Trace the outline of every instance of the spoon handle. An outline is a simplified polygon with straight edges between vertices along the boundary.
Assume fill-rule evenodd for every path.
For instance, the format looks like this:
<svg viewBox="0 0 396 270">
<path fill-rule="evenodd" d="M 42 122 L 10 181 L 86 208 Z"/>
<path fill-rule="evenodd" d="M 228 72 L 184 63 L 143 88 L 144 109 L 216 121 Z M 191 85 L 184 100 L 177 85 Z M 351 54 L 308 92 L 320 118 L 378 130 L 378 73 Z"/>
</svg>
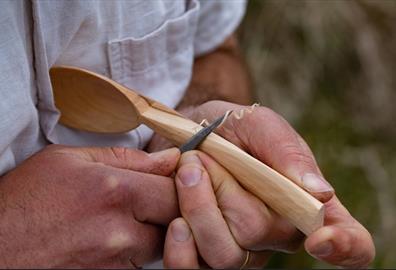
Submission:
<svg viewBox="0 0 396 270">
<path fill-rule="evenodd" d="M 268 205 L 279 214 L 287 219 L 301 231 L 307 235 L 311 233 L 323 225 L 324 211 L 324 205 L 311 195 L 287 178 L 263 163 L 248 154 L 233 144 L 216 134 L 212 133 L 199 145 L 199 150 L 203 151 L 211 156 L 231 173 L 243 187 L 255 195 Z M 150 127 L 158 133 L 172 141 L 177 145 L 181 145 L 198 131 L 202 127 L 192 121 L 176 115 L 151 107 L 140 116 L 143 123 Z"/>
</svg>

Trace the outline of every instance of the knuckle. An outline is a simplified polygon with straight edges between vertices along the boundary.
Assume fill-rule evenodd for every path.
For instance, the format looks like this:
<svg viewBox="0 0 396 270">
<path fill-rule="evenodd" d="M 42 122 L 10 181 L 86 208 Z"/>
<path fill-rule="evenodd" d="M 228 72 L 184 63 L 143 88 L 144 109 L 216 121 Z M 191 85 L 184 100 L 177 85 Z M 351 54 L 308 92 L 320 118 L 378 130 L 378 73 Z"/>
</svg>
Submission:
<svg viewBox="0 0 396 270">
<path fill-rule="evenodd" d="M 110 147 L 109 149 L 112 155 L 117 159 L 123 161 L 137 160 L 141 160 L 147 157 L 147 153 L 141 150 L 134 149 L 130 149 L 125 147 Z"/>
<path fill-rule="evenodd" d="M 114 175 L 110 174 L 109 175 L 103 176 L 102 179 L 101 184 L 102 188 L 101 193 L 101 197 L 103 198 L 107 205 L 116 205 L 120 203 L 125 200 L 128 196 L 129 193 L 128 188 L 124 181 L 123 181 L 118 177 Z"/>
<path fill-rule="evenodd" d="M 198 202 L 194 204 L 181 204 L 180 207 L 181 212 L 183 217 L 186 217 L 187 219 L 198 220 L 201 218 L 205 218 L 209 216 L 210 215 L 217 215 L 220 210 L 216 207 L 209 203 L 203 202 Z"/>
<path fill-rule="evenodd" d="M 106 177 L 105 176 L 104 180 L 107 190 L 109 190 L 111 192 L 116 191 L 120 184 L 119 178 L 118 180 L 114 175 L 110 175 Z"/>
<path fill-rule="evenodd" d="M 367 268 L 374 259 L 375 255 L 375 249 L 371 240 L 369 244 L 368 242 L 362 241 L 362 231 L 356 232 L 355 230 L 351 230 L 349 233 L 345 233 L 339 234 L 338 238 L 339 243 L 344 243 L 336 245 L 336 252 L 333 256 L 336 261 L 341 262 L 340 265 L 345 266 L 352 268 Z M 356 245 L 356 243 L 366 243 L 360 246 Z"/>
<path fill-rule="evenodd" d="M 272 225 L 272 221 L 268 218 L 263 217 L 259 216 L 256 216 L 252 218 L 246 218 L 246 216 L 238 216 L 232 219 L 231 223 L 235 231 L 234 233 L 236 238 L 239 245 L 245 248 L 250 249 L 256 248 L 263 240 L 267 238 L 269 232 Z"/>
<path fill-rule="evenodd" d="M 212 257 L 208 263 L 212 268 L 217 269 L 229 269 L 238 268 L 243 263 L 242 260 L 242 256 L 240 251 L 232 247 L 230 247 L 224 249 L 220 252 L 216 254 Z"/>
<path fill-rule="evenodd" d="M 241 245 L 244 247 L 249 247 L 253 248 L 260 244 L 268 235 L 269 231 L 269 227 L 271 226 L 269 222 L 266 223 L 264 222 L 260 224 L 259 222 L 253 222 L 253 224 L 247 226 L 245 230 L 243 232 L 243 237 L 241 241 Z"/>
<path fill-rule="evenodd" d="M 286 160 L 290 162 L 295 164 L 299 164 L 300 166 L 309 167 L 313 167 L 314 169 L 314 161 L 311 155 L 302 149 L 300 145 L 296 144 L 285 144 L 281 147 L 284 149 L 283 154 L 283 155 L 280 160 Z"/>
<path fill-rule="evenodd" d="M 134 228 L 130 221 L 126 219 L 125 214 L 120 214 L 112 213 L 101 216 L 98 220 L 102 226 L 90 231 L 88 237 L 94 242 L 94 246 L 97 251 L 99 256 L 105 258 L 109 258 L 114 256 L 118 256 L 123 253 L 127 250 L 131 250 L 135 245 L 134 243 L 135 241 Z"/>
<path fill-rule="evenodd" d="M 243 211 L 238 210 L 231 204 L 235 203 L 231 201 L 225 205 L 223 204 L 225 212 L 225 216 L 230 229 L 239 245 L 246 249 L 253 249 L 260 248 L 262 242 L 267 239 L 274 222 L 274 217 L 265 205 L 255 197 L 249 199 L 249 201 L 245 201 L 244 205 L 246 205 Z"/>
<path fill-rule="evenodd" d="M 104 244 L 105 248 L 108 252 L 112 254 L 116 254 L 122 251 L 130 248 L 133 244 L 133 237 L 131 233 L 128 230 L 120 228 L 116 228 L 109 233 L 107 238 L 106 239 Z"/>
<path fill-rule="evenodd" d="M 127 149 L 123 147 L 110 147 L 109 149 L 113 156 L 117 159 L 122 161 L 127 159 Z"/>
</svg>

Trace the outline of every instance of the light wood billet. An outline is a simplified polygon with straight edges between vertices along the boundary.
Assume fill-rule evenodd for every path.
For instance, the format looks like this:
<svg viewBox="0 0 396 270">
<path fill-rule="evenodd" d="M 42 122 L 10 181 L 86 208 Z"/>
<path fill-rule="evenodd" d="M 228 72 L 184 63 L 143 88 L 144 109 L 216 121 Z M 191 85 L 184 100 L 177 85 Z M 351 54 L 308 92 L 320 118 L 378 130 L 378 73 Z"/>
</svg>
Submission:
<svg viewBox="0 0 396 270">
<path fill-rule="evenodd" d="M 207 153 L 226 168 L 239 182 L 244 188 L 254 194 L 282 216 L 286 218 L 302 232 L 308 235 L 323 225 L 324 211 L 324 205 L 290 180 L 245 152 L 236 146 L 216 134 L 211 133 L 198 148 Z M 149 108 L 140 116 L 142 122 L 163 136 L 180 145 L 197 132 L 201 127 L 194 122 L 187 119 L 181 118 L 155 108 Z"/>
</svg>

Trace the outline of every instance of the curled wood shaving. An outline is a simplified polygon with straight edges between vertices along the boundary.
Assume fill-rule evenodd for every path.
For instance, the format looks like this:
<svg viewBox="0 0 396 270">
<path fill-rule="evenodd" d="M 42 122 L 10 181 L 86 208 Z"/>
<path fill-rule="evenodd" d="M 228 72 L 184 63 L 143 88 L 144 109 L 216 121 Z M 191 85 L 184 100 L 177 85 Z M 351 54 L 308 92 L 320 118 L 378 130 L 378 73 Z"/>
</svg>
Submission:
<svg viewBox="0 0 396 270">
<path fill-rule="evenodd" d="M 222 121 L 219 125 L 218 128 L 222 126 L 228 119 L 232 114 L 237 120 L 238 120 L 242 119 L 246 113 L 252 113 L 252 112 L 255 108 L 260 106 L 259 103 L 253 103 L 249 108 L 245 108 L 240 110 L 236 112 L 234 110 L 230 110 L 226 111 L 225 116 Z M 204 127 L 209 125 L 210 124 L 207 119 L 203 119 L 200 123 L 199 125 Z"/>
</svg>

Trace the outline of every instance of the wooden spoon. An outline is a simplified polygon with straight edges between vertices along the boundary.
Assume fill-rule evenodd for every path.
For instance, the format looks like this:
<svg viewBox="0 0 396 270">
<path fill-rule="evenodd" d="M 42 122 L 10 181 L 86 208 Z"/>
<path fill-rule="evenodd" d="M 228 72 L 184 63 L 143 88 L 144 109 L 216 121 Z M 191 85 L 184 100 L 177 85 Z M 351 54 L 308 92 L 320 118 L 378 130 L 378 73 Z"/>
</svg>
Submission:
<svg viewBox="0 0 396 270">
<path fill-rule="evenodd" d="M 61 112 L 60 122 L 67 126 L 82 130 L 104 133 L 116 133 L 125 132 L 135 128 L 143 123 L 158 133 L 167 138 L 177 145 L 181 145 L 197 132 L 202 127 L 162 104 L 141 95 L 101 75 L 79 68 L 62 66 L 51 68 L 50 73 L 56 106 Z M 200 144 L 199 149 L 207 153 L 231 172 L 241 185 L 263 201 L 282 216 L 286 218 L 299 229 L 307 235 L 314 231 L 323 225 L 323 204 L 290 180 L 245 152 L 239 148 L 216 134 L 212 133 Z"/>
</svg>

